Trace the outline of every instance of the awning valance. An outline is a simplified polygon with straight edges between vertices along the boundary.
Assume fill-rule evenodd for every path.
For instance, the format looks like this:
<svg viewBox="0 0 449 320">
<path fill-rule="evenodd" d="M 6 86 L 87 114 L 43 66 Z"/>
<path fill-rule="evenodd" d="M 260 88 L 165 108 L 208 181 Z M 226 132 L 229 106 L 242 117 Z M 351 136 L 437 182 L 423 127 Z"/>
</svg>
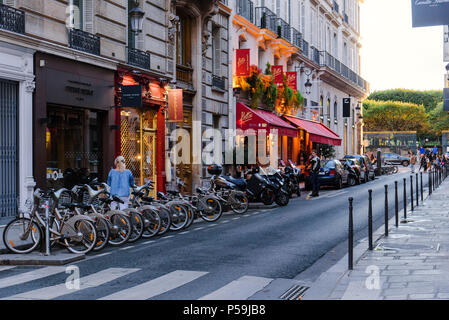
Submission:
<svg viewBox="0 0 449 320">
<path fill-rule="evenodd" d="M 290 116 L 284 116 L 284 118 L 297 127 L 302 129 L 308 132 L 310 141 L 318 143 L 331 145 L 340 146 L 342 139 L 337 134 L 322 123 L 298 118 Z"/>
<path fill-rule="evenodd" d="M 247 132 L 247 135 L 252 135 L 257 134 L 258 130 L 266 130 L 266 134 L 268 135 L 272 129 L 278 131 L 277 134 L 281 136 L 297 137 L 297 129 L 286 121 L 282 119 L 274 114 L 270 112 L 258 109 L 252 109 L 242 103 L 238 102 L 236 106 L 236 122 L 237 128 L 245 131 L 250 129 L 254 130 L 254 133 Z"/>
</svg>

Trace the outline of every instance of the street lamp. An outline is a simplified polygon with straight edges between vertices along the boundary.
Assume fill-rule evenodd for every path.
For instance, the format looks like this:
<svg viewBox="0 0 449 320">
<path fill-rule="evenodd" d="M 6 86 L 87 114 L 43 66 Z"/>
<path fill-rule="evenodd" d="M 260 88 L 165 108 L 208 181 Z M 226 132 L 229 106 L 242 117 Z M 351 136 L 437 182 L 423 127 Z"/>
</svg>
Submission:
<svg viewBox="0 0 449 320">
<path fill-rule="evenodd" d="M 139 6 L 139 2 L 137 1 L 136 0 L 135 5 L 135 6 L 129 13 L 131 25 L 131 28 L 132 32 L 137 34 L 143 31 L 143 20 L 145 13 Z"/>
<path fill-rule="evenodd" d="M 310 96 L 312 84 L 309 77 L 311 75 L 312 71 L 311 69 L 304 69 L 304 73 L 306 74 L 307 78 L 305 85 L 304 83 L 305 89 L 305 93 Z"/>
</svg>

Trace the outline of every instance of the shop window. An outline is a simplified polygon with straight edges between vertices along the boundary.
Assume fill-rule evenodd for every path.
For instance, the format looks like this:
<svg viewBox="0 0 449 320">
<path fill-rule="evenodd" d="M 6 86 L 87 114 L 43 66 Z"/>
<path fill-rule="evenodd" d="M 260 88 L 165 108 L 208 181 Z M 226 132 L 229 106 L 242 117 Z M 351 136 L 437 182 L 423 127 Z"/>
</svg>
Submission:
<svg viewBox="0 0 449 320">
<path fill-rule="evenodd" d="M 103 174 L 102 161 L 102 148 L 101 113 L 94 111 L 56 106 L 48 106 L 47 111 L 46 147 L 47 155 L 47 187 L 58 188 L 62 187 L 71 188 L 76 184 L 86 183 L 88 177 L 98 177 L 100 180 Z"/>
</svg>

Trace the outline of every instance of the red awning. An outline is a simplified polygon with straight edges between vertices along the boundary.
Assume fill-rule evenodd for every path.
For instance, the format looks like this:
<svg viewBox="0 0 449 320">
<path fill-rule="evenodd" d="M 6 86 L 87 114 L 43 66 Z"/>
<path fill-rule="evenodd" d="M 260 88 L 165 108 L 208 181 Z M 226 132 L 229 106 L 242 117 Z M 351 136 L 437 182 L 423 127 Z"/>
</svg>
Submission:
<svg viewBox="0 0 449 320">
<path fill-rule="evenodd" d="M 342 140 L 339 135 L 334 132 L 322 123 L 308 120 L 300 119 L 295 117 L 289 116 L 284 116 L 285 120 L 286 119 L 299 128 L 303 129 L 309 133 L 309 137 L 310 141 L 318 143 L 339 146 L 341 145 Z"/>
<path fill-rule="evenodd" d="M 272 129 L 278 131 L 277 134 L 281 136 L 297 137 L 297 129 L 293 126 L 284 120 L 274 114 L 270 112 L 258 109 L 252 109 L 242 103 L 238 102 L 236 106 L 236 119 L 237 129 L 247 130 L 251 129 L 254 130 L 254 133 L 247 132 L 246 135 L 256 135 L 258 130 L 266 130 L 266 134 L 268 135 Z"/>
</svg>

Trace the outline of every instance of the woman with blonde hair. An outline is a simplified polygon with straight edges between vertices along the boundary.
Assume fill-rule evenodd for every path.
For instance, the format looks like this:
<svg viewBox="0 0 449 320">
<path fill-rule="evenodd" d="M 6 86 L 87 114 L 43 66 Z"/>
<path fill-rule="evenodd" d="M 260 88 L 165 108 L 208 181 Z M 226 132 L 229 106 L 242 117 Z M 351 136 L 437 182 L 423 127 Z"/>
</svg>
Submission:
<svg viewBox="0 0 449 320">
<path fill-rule="evenodd" d="M 126 164 L 124 156 L 118 156 L 114 161 L 115 169 L 111 169 L 108 176 L 107 183 L 111 188 L 111 196 L 116 196 L 121 199 L 125 203 L 117 203 L 119 210 L 123 210 L 123 209 L 128 207 L 129 200 L 130 194 L 130 188 L 135 185 L 135 181 L 133 176 L 130 170 L 126 169 Z M 116 203 L 115 201 L 113 204 L 113 208 Z"/>
</svg>

